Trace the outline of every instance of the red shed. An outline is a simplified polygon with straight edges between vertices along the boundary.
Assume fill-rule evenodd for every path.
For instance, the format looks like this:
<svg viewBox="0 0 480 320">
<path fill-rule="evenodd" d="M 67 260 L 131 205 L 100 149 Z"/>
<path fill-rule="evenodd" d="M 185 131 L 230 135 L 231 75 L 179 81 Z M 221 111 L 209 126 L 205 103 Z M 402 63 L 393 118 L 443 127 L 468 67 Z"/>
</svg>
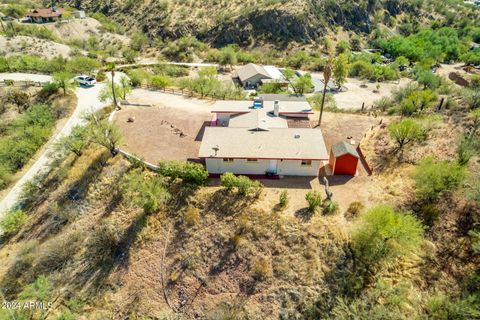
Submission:
<svg viewBox="0 0 480 320">
<path fill-rule="evenodd" d="M 331 168 L 334 175 L 350 175 L 354 176 L 356 174 L 357 170 L 358 161 L 360 157 L 354 146 L 347 142 L 343 141 L 336 144 L 331 147 L 329 162 Z"/>
</svg>

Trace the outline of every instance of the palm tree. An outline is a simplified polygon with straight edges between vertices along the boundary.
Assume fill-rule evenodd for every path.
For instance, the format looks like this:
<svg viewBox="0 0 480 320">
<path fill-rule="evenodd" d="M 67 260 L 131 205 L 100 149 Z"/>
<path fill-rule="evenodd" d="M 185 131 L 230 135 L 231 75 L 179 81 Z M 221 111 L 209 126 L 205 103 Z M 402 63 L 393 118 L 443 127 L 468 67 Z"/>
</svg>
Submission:
<svg viewBox="0 0 480 320">
<path fill-rule="evenodd" d="M 326 62 L 323 72 L 324 78 L 324 87 L 322 99 L 320 112 L 319 119 L 317 126 L 318 128 L 321 124 L 322 118 L 325 101 L 325 99 L 327 88 L 328 82 L 329 82 L 332 75 L 332 69 L 334 60 L 331 56 Z"/>
<path fill-rule="evenodd" d="M 115 72 L 115 64 L 113 63 L 108 63 L 106 69 L 106 70 L 111 72 L 111 80 L 112 94 L 114 106 L 117 107 L 117 101 L 115 91 L 115 84 L 114 80 Z"/>
</svg>

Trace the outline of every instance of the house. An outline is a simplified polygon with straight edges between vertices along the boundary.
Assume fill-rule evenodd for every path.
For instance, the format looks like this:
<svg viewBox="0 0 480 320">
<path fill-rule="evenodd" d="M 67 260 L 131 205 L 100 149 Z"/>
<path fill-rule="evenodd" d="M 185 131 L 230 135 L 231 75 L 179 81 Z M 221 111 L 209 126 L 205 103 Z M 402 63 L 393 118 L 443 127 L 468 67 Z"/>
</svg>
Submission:
<svg viewBox="0 0 480 320">
<path fill-rule="evenodd" d="M 354 146 L 350 143 L 343 141 L 336 144 L 331 147 L 330 155 L 329 160 L 329 164 L 331 168 L 334 175 L 349 175 L 353 176 L 356 175 L 357 169 L 358 161 L 360 157 L 357 151 Z"/>
<path fill-rule="evenodd" d="M 217 126 L 206 127 L 199 152 L 199 157 L 205 160 L 206 167 L 210 174 L 221 174 L 226 172 L 254 176 L 317 176 L 324 160 L 328 161 L 328 155 L 321 130 L 307 127 L 299 128 L 289 128 L 289 121 L 290 117 L 307 119 L 312 110 L 307 102 L 277 101 L 265 101 L 258 99 L 254 101 L 217 101 L 212 110 Z"/>
<path fill-rule="evenodd" d="M 271 82 L 279 83 L 288 87 L 288 83 L 283 75 L 279 69 L 274 66 L 263 66 L 251 63 L 237 69 L 233 74 L 232 78 L 236 79 L 244 88 L 255 88 L 262 84 L 266 83 Z"/>
<path fill-rule="evenodd" d="M 53 22 L 57 21 L 61 19 L 64 12 L 64 8 L 59 8 L 51 7 L 53 8 L 34 9 L 26 14 L 26 17 L 33 23 L 44 23 Z"/>
</svg>

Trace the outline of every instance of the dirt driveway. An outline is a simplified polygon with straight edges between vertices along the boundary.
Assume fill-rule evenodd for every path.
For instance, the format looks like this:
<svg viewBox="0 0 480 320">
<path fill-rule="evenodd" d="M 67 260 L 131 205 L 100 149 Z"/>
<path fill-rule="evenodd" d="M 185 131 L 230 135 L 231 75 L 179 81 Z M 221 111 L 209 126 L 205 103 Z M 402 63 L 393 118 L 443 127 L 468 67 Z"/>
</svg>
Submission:
<svg viewBox="0 0 480 320">
<path fill-rule="evenodd" d="M 333 94 L 338 108 L 346 110 L 352 109 L 357 110 L 361 109 L 363 102 L 366 108 L 370 108 L 374 103 L 376 101 L 383 97 L 390 96 L 392 91 L 397 88 L 404 86 L 412 81 L 407 78 L 402 78 L 398 81 L 375 83 L 373 83 L 355 78 L 348 78 L 346 83 L 343 86 L 347 88 L 348 90 Z M 311 75 L 323 80 L 323 73 L 319 72 L 315 72 Z M 377 91 L 377 83 L 379 87 Z"/>
<path fill-rule="evenodd" d="M 197 158 L 204 127 L 209 124 L 212 116 L 210 112 L 210 104 L 206 102 L 181 96 L 140 89 L 134 90 L 128 99 L 130 103 L 152 104 L 152 107 L 126 106 L 116 113 L 114 121 L 119 126 L 124 138 L 121 148 L 155 165 L 159 160 L 185 160 Z M 134 118 L 134 122 L 128 122 L 128 118 Z"/>
</svg>

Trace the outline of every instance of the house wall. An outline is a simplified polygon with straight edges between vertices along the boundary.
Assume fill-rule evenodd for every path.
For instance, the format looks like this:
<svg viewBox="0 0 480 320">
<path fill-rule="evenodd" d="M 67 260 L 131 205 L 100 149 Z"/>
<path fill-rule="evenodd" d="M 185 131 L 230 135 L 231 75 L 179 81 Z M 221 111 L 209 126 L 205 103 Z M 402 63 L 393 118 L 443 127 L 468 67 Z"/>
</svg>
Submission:
<svg viewBox="0 0 480 320">
<path fill-rule="evenodd" d="M 355 175 L 357 170 L 358 159 L 352 155 L 348 154 L 346 154 L 337 158 L 336 157 L 334 172 L 335 175 Z"/>
<path fill-rule="evenodd" d="M 303 176 L 317 176 L 321 165 L 321 161 L 319 160 L 312 161 L 311 166 L 301 166 L 301 160 L 279 160 L 278 165 L 278 174 L 282 175 Z"/>
<path fill-rule="evenodd" d="M 234 159 L 234 163 L 227 163 L 223 162 L 223 159 L 211 158 L 205 159 L 206 167 L 209 173 L 218 174 L 229 172 L 239 174 L 264 175 L 269 168 L 270 164 L 270 160 L 259 160 L 255 163 L 247 163 L 247 159 Z M 277 173 L 280 175 L 303 176 L 317 176 L 322 162 L 318 160 L 312 161 L 311 166 L 301 166 L 301 160 L 278 160 L 277 167 Z"/>
<path fill-rule="evenodd" d="M 255 163 L 247 163 L 247 159 L 234 159 L 234 163 L 229 163 L 223 162 L 223 159 L 211 158 L 205 159 L 207 171 L 210 173 L 217 173 L 219 174 L 227 172 L 231 172 L 237 174 L 244 174 L 261 175 L 265 174 L 269 167 L 270 160 L 259 160 Z"/>
</svg>

